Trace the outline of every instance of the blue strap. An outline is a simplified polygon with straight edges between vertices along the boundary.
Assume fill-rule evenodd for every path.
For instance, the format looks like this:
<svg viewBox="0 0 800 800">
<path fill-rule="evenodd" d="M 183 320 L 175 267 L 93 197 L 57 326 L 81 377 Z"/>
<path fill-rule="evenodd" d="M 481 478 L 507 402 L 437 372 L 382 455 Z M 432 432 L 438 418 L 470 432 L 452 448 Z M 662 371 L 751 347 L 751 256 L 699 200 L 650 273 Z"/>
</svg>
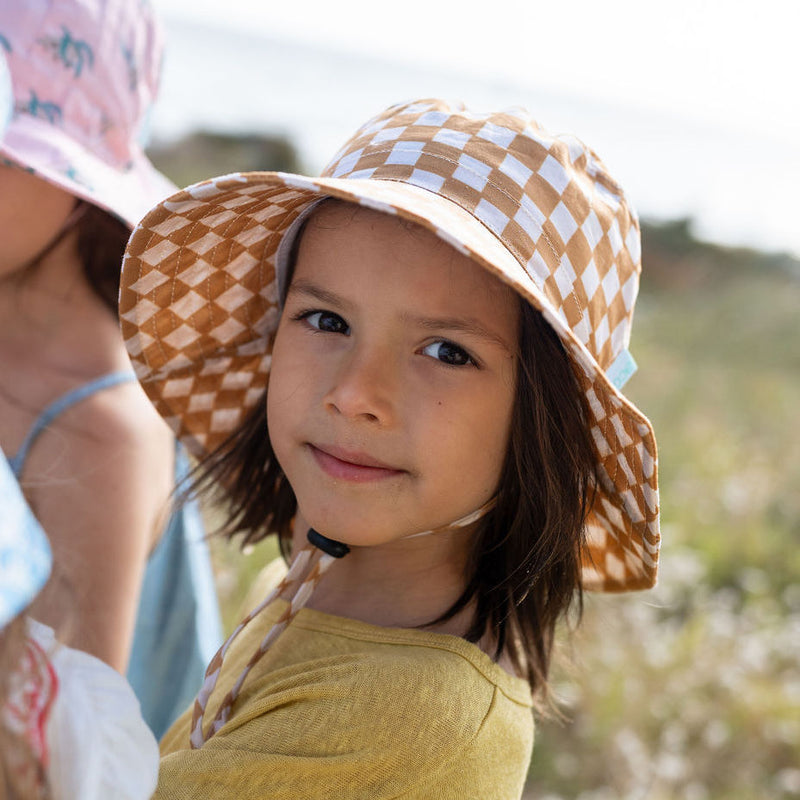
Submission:
<svg viewBox="0 0 800 800">
<path fill-rule="evenodd" d="M 106 374 L 64 394 L 46 407 L 39 416 L 28 433 L 16 455 L 7 459 L 16 478 L 20 478 L 24 464 L 30 449 L 37 438 L 60 414 L 92 395 L 104 389 L 135 380 L 136 376 L 133 371 L 127 370 Z"/>
</svg>

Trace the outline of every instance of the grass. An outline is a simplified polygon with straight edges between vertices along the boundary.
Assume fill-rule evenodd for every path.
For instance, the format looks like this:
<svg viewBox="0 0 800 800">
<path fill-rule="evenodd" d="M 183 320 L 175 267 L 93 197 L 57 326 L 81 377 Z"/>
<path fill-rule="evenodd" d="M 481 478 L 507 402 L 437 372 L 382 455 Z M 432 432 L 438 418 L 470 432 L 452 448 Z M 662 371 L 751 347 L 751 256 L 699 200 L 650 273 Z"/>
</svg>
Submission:
<svg viewBox="0 0 800 800">
<path fill-rule="evenodd" d="M 755 257 L 751 268 L 726 269 L 725 251 L 717 251 L 716 264 L 706 254 L 699 279 L 686 281 L 687 264 L 673 284 L 660 277 L 643 287 L 632 343 L 641 371 L 629 384 L 628 394 L 653 420 L 659 444 L 663 545 L 659 587 L 652 592 L 621 597 L 589 597 L 583 626 L 568 644 L 569 663 L 556 668 L 555 683 L 564 699 L 565 721 L 540 724 L 526 795 L 530 799 L 765 800 L 800 796 L 800 494 L 800 279 Z"/>
</svg>

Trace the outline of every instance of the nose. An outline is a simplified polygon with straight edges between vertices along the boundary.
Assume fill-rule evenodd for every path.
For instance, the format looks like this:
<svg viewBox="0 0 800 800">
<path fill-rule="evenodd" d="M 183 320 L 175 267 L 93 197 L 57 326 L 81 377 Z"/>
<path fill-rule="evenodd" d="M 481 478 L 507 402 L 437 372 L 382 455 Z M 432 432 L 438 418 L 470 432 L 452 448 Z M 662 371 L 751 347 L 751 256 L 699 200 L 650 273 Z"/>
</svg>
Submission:
<svg viewBox="0 0 800 800">
<path fill-rule="evenodd" d="M 322 399 L 327 410 L 349 419 L 361 419 L 389 426 L 394 418 L 398 396 L 399 380 L 397 366 L 387 348 L 366 345 L 354 348 L 343 357 L 334 373 L 330 389 Z"/>
</svg>

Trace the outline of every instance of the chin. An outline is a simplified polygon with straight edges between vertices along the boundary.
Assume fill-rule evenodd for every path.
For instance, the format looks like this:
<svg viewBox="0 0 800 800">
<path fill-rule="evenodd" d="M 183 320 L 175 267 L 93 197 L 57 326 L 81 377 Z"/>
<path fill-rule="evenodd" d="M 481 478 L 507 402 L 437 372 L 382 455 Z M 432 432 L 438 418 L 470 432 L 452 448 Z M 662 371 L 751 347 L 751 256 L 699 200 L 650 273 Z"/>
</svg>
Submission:
<svg viewBox="0 0 800 800">
<path fill-rule="evenodd" d="M 325 536 L 353 547 L 364 547 L 380 545 L 403 538 L 416 532 L 410 529 L 406 530 L 398 528 L 395 517 L 393 521 L 377 518 L 371 518 L 362 513 L 347 515 L 327 513 L 308 513 L 301 512 L 305 524 Z"/>
</svg>

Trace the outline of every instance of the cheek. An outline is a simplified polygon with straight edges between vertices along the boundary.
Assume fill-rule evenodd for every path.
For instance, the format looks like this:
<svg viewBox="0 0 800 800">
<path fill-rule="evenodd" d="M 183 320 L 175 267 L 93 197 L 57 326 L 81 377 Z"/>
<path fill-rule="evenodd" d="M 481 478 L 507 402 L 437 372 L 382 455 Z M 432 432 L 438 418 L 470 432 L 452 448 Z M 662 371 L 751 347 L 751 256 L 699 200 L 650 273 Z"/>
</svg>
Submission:
<svg viewBox="0 0 800 800">
<path fill-rule="evenodd" d="M 17 267 L 34 257 L 47 245 L 60 230 L 75 204 L 75 198 L 65 191 L 61 190 L 30 174 L 9 167 L 0 173 L 0 231 L 3 243 L 2 265 L 6 268 Z M 36 213 L 29 213 L 34 208 Z"/>
<path fill-rule="evenodd" d="M 481 467 L 476 467 L 476 471 L 480 472 L 482 481 L 486 485 L 495 488 L 498 482 L 507 451 L 509 441 L 510 419 L 503 415 L 497 407 L 490 409 L 491 418 L 485 420 L 483 425 L 476 425 L 474 429 L 473 452 L 479 455 Z"/>
<path fill-rule="evenodd" d="M 497 390 L 482 398 L 482 403 L 472 421 L 470 428 L 472 439 L 471 445 L 474 453 L 481 454 L 481 462 L 484 466 L 481 470 L 484 481 L 496 487 L 508 451 L 514 405 L 516 398 L 516 372 L 511 368 Z"/>
<path fill-rule="evenodd" d="M 290 413 L 293 405 L 290 401 L 292 393 L 291 386 L 296 383 L 296 379 L 293 375 L 293 366 L 298 362 L 290 358 L 291 346 L 282 324 L 277 331 L 273 347 L 267 396 L 267 404 L 266 411 L 269 434 L 274 447 L 279 447 L 281 436 L 286 430 L 291 418 Z"/>
<path fill-rule="evenodd" d="M 479 395 L 472 395 L 466 402 L 438 398 L 435 403 L 436 412 L 422 437 L 427 440 L 427 450 L 439 463 L 436 468 L 449 475 L 455 475 L 465 488 L 490 491 L 496 487 L 507 451 L 511 424 L 512 400 L 495 392 Z"/>
<path fill-rule="evenodd" d="M 285 399 L 297 391 L 297 384 L 302 381 L 303 372 L 308 363 L 308 355 L 305 351 L 305 337 L 299 335 L 295 325 L 290 321 L 282 319 L 277 331 L 273 345 L 270 369 L 270 394 L 276 398 Z"/>
<path fill-rule="evenodd" d="M 296 325 L 291 323 L 278 329 L 273 348 L 267 399 L 267 420 L 273 444 L 308 417 L 311 408 L 319 402 L 320 387 L 323 383 L 324 364 L 317 356 L 308 336 L 299 331 Z"/>
</svg>

